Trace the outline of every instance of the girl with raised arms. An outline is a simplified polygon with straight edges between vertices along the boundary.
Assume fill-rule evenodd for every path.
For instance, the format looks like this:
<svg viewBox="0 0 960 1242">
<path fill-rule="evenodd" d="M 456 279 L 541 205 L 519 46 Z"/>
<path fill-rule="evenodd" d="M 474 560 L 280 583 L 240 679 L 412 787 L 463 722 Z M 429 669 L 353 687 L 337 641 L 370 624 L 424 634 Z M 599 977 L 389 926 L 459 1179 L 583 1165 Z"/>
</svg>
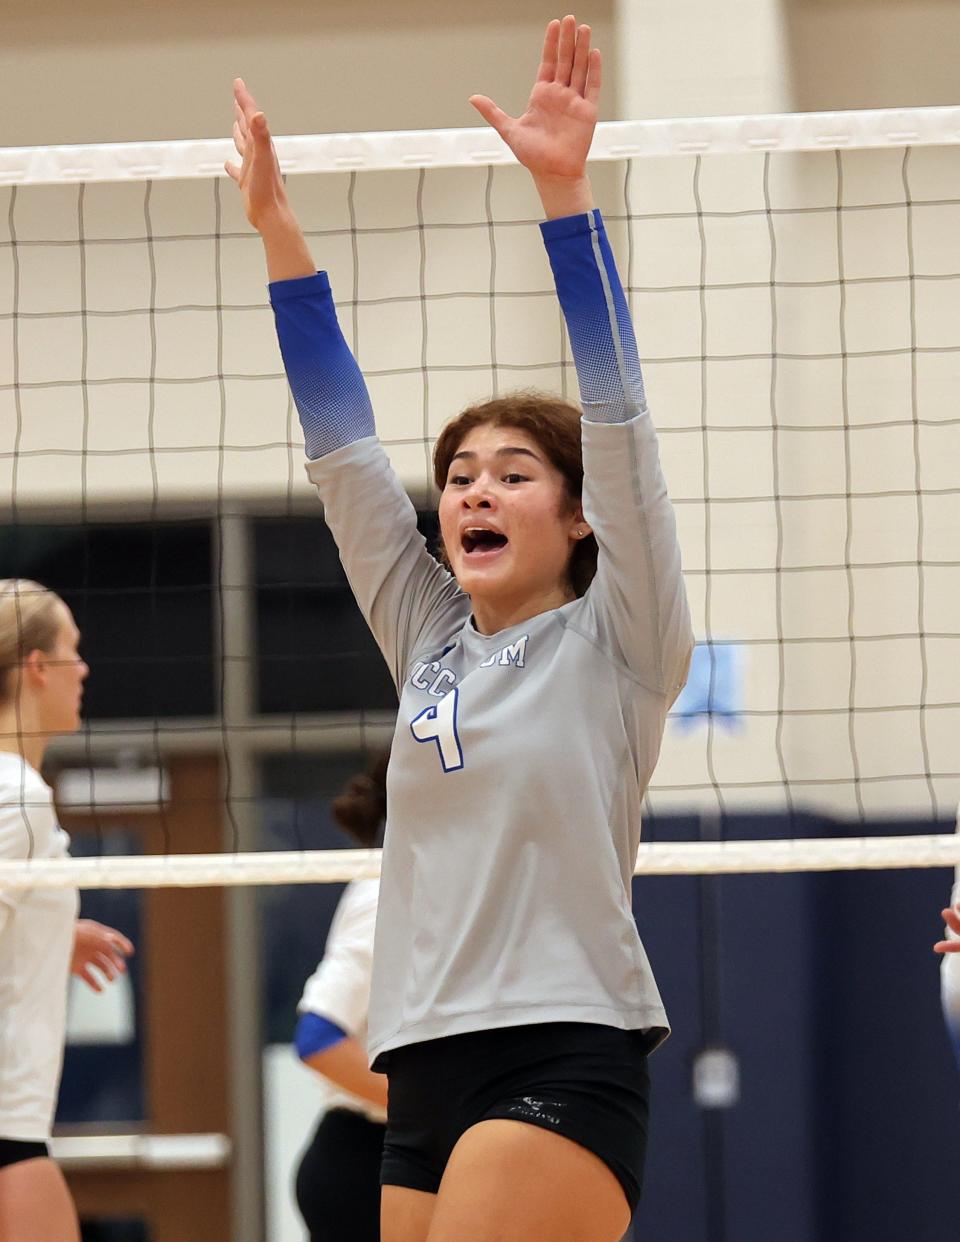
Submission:
<svg viewBox="0 0 960 1242">
<path fill-rule="evenodd" d="M 668 709 L 684 681 L 693 644 L 673 515 L 663 480 L 628 308 L 586 172 L 600 89 L 601 55 L 590 47 L 590 30 L 570 16 L 547 26 L 539 72 L 524 114 L 511 118 L 483 95 L 470 100 L 532 174 L 547 217 L 542 229 L 577 368 L 583 412 L 552 397 L 522 393 L 473 406 L 444 427 L 433 455 L 446 568 L 433 560 L 416 529 L 415 512 L 377 439 L 367 389 L 338 327 L 328 280 L 316 267 L 289 205 L 265 119 L 242 81 L 237 81 L 234 139 L 243 163 L 227 167 L 264 242 L 281 350 L 304 430 L 309 477 L 316 484 L 353 590 L 394 678 L 401 699 L 387 783 L 388 809 L 368 1033 L 373 1066 L 388 1075 L 388 1120 L 381 1171 L 384 1242 L 614 1242 L 623 1235 L 640 1194 L 648 1118 L 647 1055 L 667 1034 L 667 1020 L 631 911 L 631 880 L 639 839 L 641 801 L 657 759 Z"/>
</svg>

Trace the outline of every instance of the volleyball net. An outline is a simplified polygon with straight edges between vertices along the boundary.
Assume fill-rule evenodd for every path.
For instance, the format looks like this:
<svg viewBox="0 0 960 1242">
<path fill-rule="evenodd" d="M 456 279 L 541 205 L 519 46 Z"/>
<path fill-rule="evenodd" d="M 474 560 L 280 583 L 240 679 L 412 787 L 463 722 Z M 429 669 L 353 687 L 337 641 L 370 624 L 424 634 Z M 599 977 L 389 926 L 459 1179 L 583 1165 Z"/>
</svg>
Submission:
<svg viewBox="0 0 960 1242">
<path fill-rule="evenodd" d="M 960 423 L 956 403 L 960 342 L 960 108 L 601 124 L 590 167 L 634 314 L 648 394 L 676 513 L 698 645 L 688 686 L 675 706 L 647 802 L 648 813 L 819 811 L 840 818 L 952 819 L 960 794 L 960 551 Z M 315 569 L 300 578 L 321 524 L 267 306 L 262 251 L 221 168 L 228 142 L 179 143 L 0 151 L 0 576 L 31 575 L 62 591 L 91 646 L 93 718 L 62 752 L 66 766 L 96 768 L 103 756 L 132 750 L 156 772 L 179 747 L 217 750 L 225 763 L 224 813 L 232 824 L 256 799 L 255 781 L 242 774 L 264 754 L 374 748 L 389 739 L 391 712 L 376 654 L 351 636 L 336 558 L 317 544 Z M 431 447 L 444 421 L 470 401 L 523 386 L 577 395 L 575 373 L 537 229 L 540 209 L 528 177 L 490 131 L 463 131 L 280 138 L 277 150 L 319 267 L 329 270 L 343 329 L 370 387 L 381 438 L 418 507 L 429 509 Z M 881 865 L 953 865 L 953 842 L 921 839 Z M 316 609 L 296 602 L 327 590 L 341 647 L 326 644 Z M 136 884 L 184 882 L 151 861 Z M 346 878 L 347 857 L 313 878 Z M 807 855 L 770 848 L 764 863 Z M 725 869 L 722 858 L 702 855 L 703 869 Z M 90 777 L 89 808 L 105 805 Z"/>
</svg>

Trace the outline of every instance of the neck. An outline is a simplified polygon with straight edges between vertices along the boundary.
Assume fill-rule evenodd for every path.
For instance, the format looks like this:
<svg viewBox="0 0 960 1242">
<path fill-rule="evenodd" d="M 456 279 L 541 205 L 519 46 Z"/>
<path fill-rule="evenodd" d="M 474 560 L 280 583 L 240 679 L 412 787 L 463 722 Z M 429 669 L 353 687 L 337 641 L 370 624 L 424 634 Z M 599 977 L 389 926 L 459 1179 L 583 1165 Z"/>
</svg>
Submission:
<svg viewBox="0 0 960 1242">
<path fill-rule="evenodd" d="M 489 636 L 562 606 L 577 597 L 570 585 L 563 583 L 541 593 L 526 595 L 521 599 L 502 598 L 484 599 L 472 595 L 471 600 L 475 627 L 480 634 Z"/>
<path fill-rule="evenodd" d="M 0 709 L 0 753 L 11 753 L 21 755 L 34 769 L 40 770 L 49 738 L 40 732 L 35 715 L 25 704 L 19 705 L 14 703 Z"/>
</svg>

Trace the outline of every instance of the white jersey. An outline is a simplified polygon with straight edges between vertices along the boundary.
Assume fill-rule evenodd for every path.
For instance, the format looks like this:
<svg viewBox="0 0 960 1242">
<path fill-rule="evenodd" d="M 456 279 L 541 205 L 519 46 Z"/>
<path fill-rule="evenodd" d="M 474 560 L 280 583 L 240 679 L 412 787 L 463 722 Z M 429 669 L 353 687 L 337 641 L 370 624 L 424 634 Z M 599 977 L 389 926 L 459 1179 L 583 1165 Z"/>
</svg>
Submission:
<svg viewBox="0 0 960 1242">
<path fill-rule="evenodd" d="M 960 953 L 948 953 L 943 955 L 941 966 L 941 992 L 944 1013 L 960 1055 Z M 955 880 L 949 904 L 956 906 L 960 905 L 960 864 L 955 870 Z M 952 929 L 947 928 L 945 934 L 947 939 L 955 940 L 960 939 Z M 960 833 L 960 813 L 958 813 L 957 832 Z"/>
<path fill-rule="evenodd" d="M 75 889 L 0 890 L 0 1138 L 46 1142 L 52 1126 L 63 1056 L 68 983 L 79 897 Z M 0 857 L 5 859 L 58 858 L 68 854 L 69 839 L 57 823 L 51 791 L 38 773 L 19 755 L 0 752 Z"/>
<path fill-rule="evenodd" d="M 367 1015 L 369 1006 L 374 939 L 379 887 L 379 879 L 354 880 L 345 890 L 338 905 L 327 939 L 324 955 L 316 970 L 306 982 L 298 1008 L 299 1014 L 312 1013 L 333 1022 L 366 1048 L 367 1044 Z M 372 1103 L 330 1083 L 326 1098 L 327 1108 L 345 1108 L 362 1114 L 372 1121 L 382 1123 L 386 1121 L 386 1113 Z"/>
</svg>

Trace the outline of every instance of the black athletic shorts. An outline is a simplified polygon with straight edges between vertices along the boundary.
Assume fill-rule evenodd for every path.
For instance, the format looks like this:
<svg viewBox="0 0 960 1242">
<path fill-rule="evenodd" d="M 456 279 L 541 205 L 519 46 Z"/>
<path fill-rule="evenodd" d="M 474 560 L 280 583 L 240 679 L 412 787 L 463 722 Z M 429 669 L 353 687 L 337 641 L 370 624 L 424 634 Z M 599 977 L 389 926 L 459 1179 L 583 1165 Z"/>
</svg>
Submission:
<svg viewBox="0 0 960 1242">
<path fill-rule="evenodd" d="M 647 1141 L 649 1102 L 648 1035 L 597 1024 L 549 1023 L 480 1031 L 412 1044 L 381 1055 L 376 1066 L 386 1071 L 389 1083 L 388 1118 L 380 1183 L 436 1193 L 451 1152 L 462 1134 L 480 1121 L 495 1119 L 517 1120 L 547 1129 L 574 1141 L 599 1157 L 617 1177 L 633 1212 L 640 1198 Z"/>
<path fill-rule="evenodd" d="M 297 1202 L 312 1242 L 380 1242 L 380 1193 L 379 1176 L 385 1127 L 345 1108 L 334 1108 L 323 1116 L 298 1168 L 295 1185 Z"/>
<path fill-rule="evenodd" d="M 0 1138 L 0 1169 L 27 1160 L 48 1157 L 49 1151 L 46 1142 Z"/>
</svg>

